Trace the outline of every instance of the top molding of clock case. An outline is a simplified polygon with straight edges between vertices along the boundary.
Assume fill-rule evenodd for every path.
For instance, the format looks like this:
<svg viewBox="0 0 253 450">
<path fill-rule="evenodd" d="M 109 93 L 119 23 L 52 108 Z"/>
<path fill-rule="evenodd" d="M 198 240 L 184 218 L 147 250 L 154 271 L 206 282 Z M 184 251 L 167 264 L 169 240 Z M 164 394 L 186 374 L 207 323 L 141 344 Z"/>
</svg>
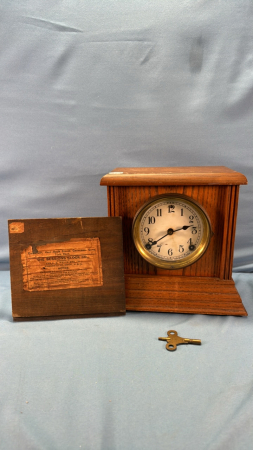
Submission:
<svg viewBox="0 0 253 450">
<path fill-rule="evenodd" d="M 99 185 L 116 186 L 132 186 L 171 185 L 243 185 L 247 184 L 247 178 L 242 174 L 224 166 L 196 166 L 192 167 L 151 167 L 141 168 L 137 167 L 127 168 L 117 168 L 102 177 Z"/>
</svg>

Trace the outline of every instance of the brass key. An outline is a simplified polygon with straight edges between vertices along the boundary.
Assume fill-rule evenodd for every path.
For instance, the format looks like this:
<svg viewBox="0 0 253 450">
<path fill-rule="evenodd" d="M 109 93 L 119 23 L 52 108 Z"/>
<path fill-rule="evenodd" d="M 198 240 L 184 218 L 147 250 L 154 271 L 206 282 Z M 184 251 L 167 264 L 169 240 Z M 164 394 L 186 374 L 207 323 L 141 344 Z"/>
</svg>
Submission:
<svg viewBox="0 0 253 450">
<path fill-rule="evenodd" d="M 197 339 L 192 339 L 179 337 L 177 331 L 173 330 L 169 330 L 167 333 L 168 337 L 160 337 L 157 339 L 167 341 L 166 348 L 166 349 L 170 351 L 174 351 L 177 349 L 177 345 L 182 344 L 190 344 L 201 345 L 201 340 Z"/>
</svg>

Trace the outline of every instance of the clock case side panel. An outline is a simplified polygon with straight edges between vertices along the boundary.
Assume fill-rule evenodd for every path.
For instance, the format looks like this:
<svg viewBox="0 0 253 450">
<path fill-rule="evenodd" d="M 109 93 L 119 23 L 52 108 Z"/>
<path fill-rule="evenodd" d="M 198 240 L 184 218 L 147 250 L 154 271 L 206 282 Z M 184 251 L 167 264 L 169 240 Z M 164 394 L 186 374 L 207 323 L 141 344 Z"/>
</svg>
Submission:
<svg viewBox="0 0 253 450">
<path fill-rule="evenodd" d="M 222 257 L 220 272 L 220 277 L 227 280 L 231 280 L 232 278 L 233 259 L 236 228 L 237 216 L 238 207 L 239 193 L 240 185 L 234 185 L 236 186 L 231 186 L 227 193 L 226 210 L 227 208 L 226 216 L 226 220 L 224 226 L 223 244 Z"/>
</svg>

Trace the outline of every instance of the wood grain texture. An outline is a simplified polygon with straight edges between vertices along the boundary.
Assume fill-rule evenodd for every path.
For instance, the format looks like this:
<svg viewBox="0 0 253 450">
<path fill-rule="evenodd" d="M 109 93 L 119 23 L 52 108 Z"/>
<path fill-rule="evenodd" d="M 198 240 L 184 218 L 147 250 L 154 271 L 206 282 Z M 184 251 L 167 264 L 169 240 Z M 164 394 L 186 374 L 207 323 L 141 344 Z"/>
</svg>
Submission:
<svg viewBox="0 0 253 450">
<path fill-rule="evenodd" d="M 239 187 L 240 184 L 248 184 L 245 176 L 221 165 L 220 167 L 146 168 L 117 168 L 102 178 L 101 185 L 107 185 L 108 205 L 108 216 L 122 216 L 123 231 L 124 267 L 126 282 L 126 307 L 131 310 L 183 312 L 209 314 L 248 315 L 232 280 L 232 269 Z M 208 248 L 204 255 L 193 264 L 182 269 L 172 270 L 159 269 L 152 265 L 142 258 L 135 248 L 132 237 L 132 225 L 135 215 L 141 206 L 153 197 L 162 194 L 183 194 L 197 201 L 207 214 L 210 220 L 213 234 Z M 141 287 L 136 288 L 136 279 Z"/>
<path fill-rule="evenodd" d="M 236 232 L 237 213 L 238 209 L 239 191 L 240 187 L 238 186 L 233 186 L 232 189 L 230 205 L 229 227 L 229 232 L 227 236 L 227 259 L 226 270 L 224 276 L 225 279 L 229 279 L 232 277 L 232 273 L 234 253 L 235 236 Z"/>
<path fill-rule="evenodd" d="M 165 186 L 172 185 L 236 185 L 247 184 L 247 178 L 242 174 L 224 166 L 195 166 L 193 167 L 175 167 L 131 168 L 117 168 L 104 176 L 101 180 L 100 184 L 110 186 L 158 186 L 163 185 Z"/>
<path fill-rule="evenodd" d="M 23 233 L 9 233 L 12 301 L 13 318 L 37 318 L 46 317 L 93 316 L 125 314 L 125 294 L 123 260 L 122 221 L 120 217 L 108 218 L 79 218 L 57 219 L 32 219 L 9 221 L 9 230 L 12 230 L 12 223 L 23 223 L 24 227 Z M 54 285 L 55 279 L 49 274 L 50 279 L 46 291 L 44 284 L 47 283 L 46 276 L 43 283 L 42 265 L 31 266 L 29 274 L 36 283 L 36 290 L 27 291 L 24 281 L 24 267 L 21 256 L 31 247 L 35 254 L 44 248 L 40 256 L 45 259 L 48 251 L 45 267 L 48 271 L 51 262 L 53 271 L 59 270 L 59 289 Z M 102 278 L 100 274 L 93 285 L 85 286 L 84 276 L 90 276 L 85 271 L 85 247 L 82 240 L 98 238 L 101 250 Z M 71 281 L 71 269 L 75 270 L 74 264 L 77 260 L 76 270 L 80 272 L 75 275 Z M 39 284 L 37 278 L 36 270 L 39 270 Z M 78 286 L 78 277 L 83 280 Z M 73 242 L 73 250 L 70 254 L 71 246 Z M 65 258 L 66 266 L 61 262 Z M 100 271 L 100 259 L 97 265 Z M 64 285 L 64 275 L 67 280 Z M 81 242 L 81 246 L 75 243 Z M 91 262 L 89 257 L 87 263 Z M 92 284 L 91 279 L 88 284 Z"/>
<path fill-rule="evenodd" d="M 122 217 L 123 231 L 124 259 L 125 274 L 157 274 L 169 277 L 174 275 L 193 276 L 210 276 L 219 277 L 220 275 L 222 258 L 223 236 L 227 231 L 228 223 L 228 212 L 226 208 L 227 190 L 231 190 L 230 186 L 147 186 L 138 187 L 134 186 L 126 187 L 122 186 L 116 187 L 108 187 L 108 193 L 111 207 L 108 213 Z M 134 245 L 132 237 L 132 225 L 133 219 L 139 208 L 149 199 L 157 195 L 167 193 L 178 193 L 187 195 L 197 201 L 205 210 L 208 215 L 212 225 L 213 236 L 206 252 L 200 260 L 190 266 L 183 269 L 172 270 L 158 269 L 144 260 L 137 251 Z M 227 277 L 231 276 L 230 272 Z"/>
<path fill-rule="evenodd" d="M 198 278 L 173 276 L 169 278 L 155 276 L 125 275 L 126 291 L 126 306 L 128 310 L 186 313 L 195 313 L 219 315 L 228 315 L 247 316 L 247 313 L 241 301 L 233 280 L 222 280 L 215 278 L 202 277 Z"/>
</svg>

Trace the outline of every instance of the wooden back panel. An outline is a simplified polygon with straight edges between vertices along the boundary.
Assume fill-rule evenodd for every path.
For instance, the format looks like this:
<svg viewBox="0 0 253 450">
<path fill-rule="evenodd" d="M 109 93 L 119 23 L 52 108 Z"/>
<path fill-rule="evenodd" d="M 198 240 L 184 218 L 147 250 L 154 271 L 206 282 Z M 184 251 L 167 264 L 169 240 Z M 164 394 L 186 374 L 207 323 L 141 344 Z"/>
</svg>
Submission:
<svg viewBox="0 0 253 450">
<path fill-rule="evenodd" d="M 20 318 L 49 317 L 96 316 L 125 314 L 125 292 L 122 239 L 122 223 L 121 218 L 95 217 L 91 218 L 42 219 L 9 220 L 9 233 L 12 303 L 12 311 L 15 321 Z M 86 248 L 88 244 L 85 240 L 94 242 L 89 253 Z M 99 243 L 100 251 L 95 251 L 95 245 Z M 97 259 L 86 255 L 95 255 L 98 254 Z"/>
</svg>

